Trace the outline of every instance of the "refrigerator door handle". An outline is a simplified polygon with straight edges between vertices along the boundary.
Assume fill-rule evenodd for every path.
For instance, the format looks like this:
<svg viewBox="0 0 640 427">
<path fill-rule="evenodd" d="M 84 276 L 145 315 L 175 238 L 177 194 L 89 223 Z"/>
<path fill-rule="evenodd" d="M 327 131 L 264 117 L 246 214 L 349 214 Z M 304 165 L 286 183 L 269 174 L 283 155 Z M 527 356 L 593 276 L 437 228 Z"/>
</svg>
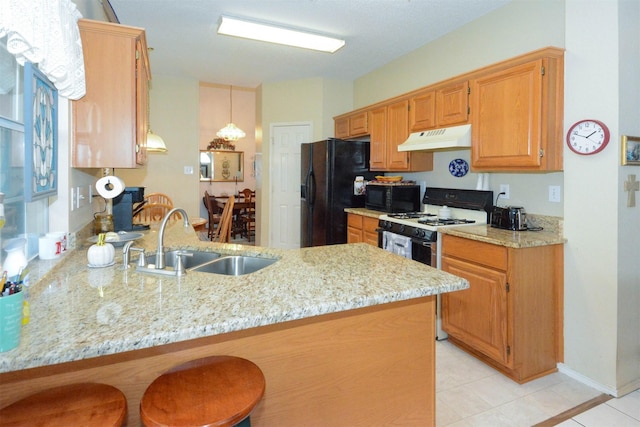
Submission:
<svg viewBox="0 0 640 427">
<path fill-rule="evenodd" d="M 316 186 L 315 175 L 312 170 L 309 174 L 309 186 L 307 187 L 308 195 L 309 205 L 312 206 L 315 204 L 316 194 Z"/>
</svg>

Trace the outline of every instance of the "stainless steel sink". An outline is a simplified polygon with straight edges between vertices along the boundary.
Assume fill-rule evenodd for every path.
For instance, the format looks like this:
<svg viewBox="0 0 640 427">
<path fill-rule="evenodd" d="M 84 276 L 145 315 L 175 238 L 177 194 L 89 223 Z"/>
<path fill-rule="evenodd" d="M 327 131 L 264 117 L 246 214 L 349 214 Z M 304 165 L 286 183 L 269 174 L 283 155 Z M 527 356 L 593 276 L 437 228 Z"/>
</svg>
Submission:
<svg viewBox="0 0 640 427">
<path fill-rule="evenodd" d="M 133 261 L 137 264 L 136 271 L 157 274 L 177 276 L 189 271 L 193 271 L 225 275 L 237 276 L 255 272 L 272 264 L 277 261 L 277 259 L 248 256 L 227 256 L 214 252 L 186 250 L 170 250 L 164 253 L 165 268 L 161 269 L 155 268 L 155 253 L 144 254 L 146 262 L 144 267 L 139 265 L 139 259 Z M 176 270 L 179 255 L 182 259 L 183 272 Z"/>
<path fill-rule="evenodd" d="M 177 252 L 192 254 L 190 255 L 182 255 L 182 263 L 184 268 L 187 269 L 197 266 L 221 257 L 220 253 L 202 251 L 182 250 L 171 250 L 164 253 L 165 263 L 166 267 L 174 269 L 177 264 Z M 155 263 L 155 253 L 150 253 L 145 255 L 146 259 L 148 265 Z"/>
<path fill-rule="evenodd" d="M 277 259 L 253 257 L 249 256 L 224 256 L 217 259 L 199 266 L 192 268 L 193 271 L 235 276 L 243 275 L 252 273 L 262 269 L 276 262 Z"/>
</svg>

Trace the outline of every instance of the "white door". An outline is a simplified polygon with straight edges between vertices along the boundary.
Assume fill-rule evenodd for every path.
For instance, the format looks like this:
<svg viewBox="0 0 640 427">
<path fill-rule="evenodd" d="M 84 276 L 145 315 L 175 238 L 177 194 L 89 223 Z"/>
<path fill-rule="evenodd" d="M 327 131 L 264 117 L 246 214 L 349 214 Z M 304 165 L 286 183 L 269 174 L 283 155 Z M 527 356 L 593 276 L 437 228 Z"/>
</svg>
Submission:
<svg viewBox="0 0 640 427">
<path fill-rule="evenodd" d="M 270 170 L 270 196 L 269 247 L 282 248 L 300 248 L 300 209 L 301 143 L 311 142 L 312 128 L 310 123 L 271 124 L 271 145 L 269 166 Z"/>
</svg>

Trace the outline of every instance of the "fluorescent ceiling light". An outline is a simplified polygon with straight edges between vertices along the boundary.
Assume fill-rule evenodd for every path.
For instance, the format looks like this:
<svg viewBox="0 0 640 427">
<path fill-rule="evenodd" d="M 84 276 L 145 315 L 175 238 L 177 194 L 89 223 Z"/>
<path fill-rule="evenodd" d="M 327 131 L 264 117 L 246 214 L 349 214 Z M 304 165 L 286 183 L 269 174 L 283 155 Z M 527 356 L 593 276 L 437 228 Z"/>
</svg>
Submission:
<svg viewBox="0 0 640 427">
<path fill-rule="evenodd" d="M 285 28 L 276 26 L 221 16 L 221 20 L 218 29 L 218 33 L 221 34 L 257 40 L 303 48 L 333 53 L 345 45 L 345 41 L 330 37 Z"/>
</svg>

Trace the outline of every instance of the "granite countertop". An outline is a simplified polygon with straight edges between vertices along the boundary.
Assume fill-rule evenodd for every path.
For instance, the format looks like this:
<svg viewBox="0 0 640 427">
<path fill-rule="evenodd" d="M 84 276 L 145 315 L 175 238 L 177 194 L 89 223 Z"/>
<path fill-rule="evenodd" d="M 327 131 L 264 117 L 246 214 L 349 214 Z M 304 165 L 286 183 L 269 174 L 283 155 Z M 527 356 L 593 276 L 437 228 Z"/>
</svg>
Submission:
<svg viewBox="0 0 640 427">
<path fill-rule="evenodd" d="M 521 248 L 552 245 L 565 243 L 565 239 L 561 235 L 556 232 L 550 231 L 513 231 L 494 228 L 488 225 L 476 225 L 478 226 L 444 227 L 439 231 L 444 234 L 466 238 L 492 244 L 514 248 Z"/>
<path fill-rule="evenodd" d="M 330 313 L 464 289 L 469 286 L 466 280 L 395 255 L 363 243 L 287 250 L 200 241 L 191 227 L 183 228 L 180 221 L 166 228 L 164 247 L 207 250 L 229 254 L 243 254 L 280 259 L 275 263 L 253 274 L 236 277 L 194 272 L 178 277 L 137 273 L 133 268 L 123 269 L 121 248 L 116 248 L 116 265 L 103 268 L 87 267 L 86 251 L 89 245 L 85 242 L 56 261 L 31 261 L 30 266 L 30 294 L 31 320 L 23 327 L 20 345 L 15 349 L 0 353 L 0 373 L 73 361 L 145 348 Z M 149 230 L 133 245 L 153 252 L 157 244 L 157 230 Z"/>
<path fill-rule="evenodd" d="M 386 213 L 378 211 L 364 208 L 345 208 L 344 210 L 345 212 L 374 218 L 378 218 Z"/>
</svg>

